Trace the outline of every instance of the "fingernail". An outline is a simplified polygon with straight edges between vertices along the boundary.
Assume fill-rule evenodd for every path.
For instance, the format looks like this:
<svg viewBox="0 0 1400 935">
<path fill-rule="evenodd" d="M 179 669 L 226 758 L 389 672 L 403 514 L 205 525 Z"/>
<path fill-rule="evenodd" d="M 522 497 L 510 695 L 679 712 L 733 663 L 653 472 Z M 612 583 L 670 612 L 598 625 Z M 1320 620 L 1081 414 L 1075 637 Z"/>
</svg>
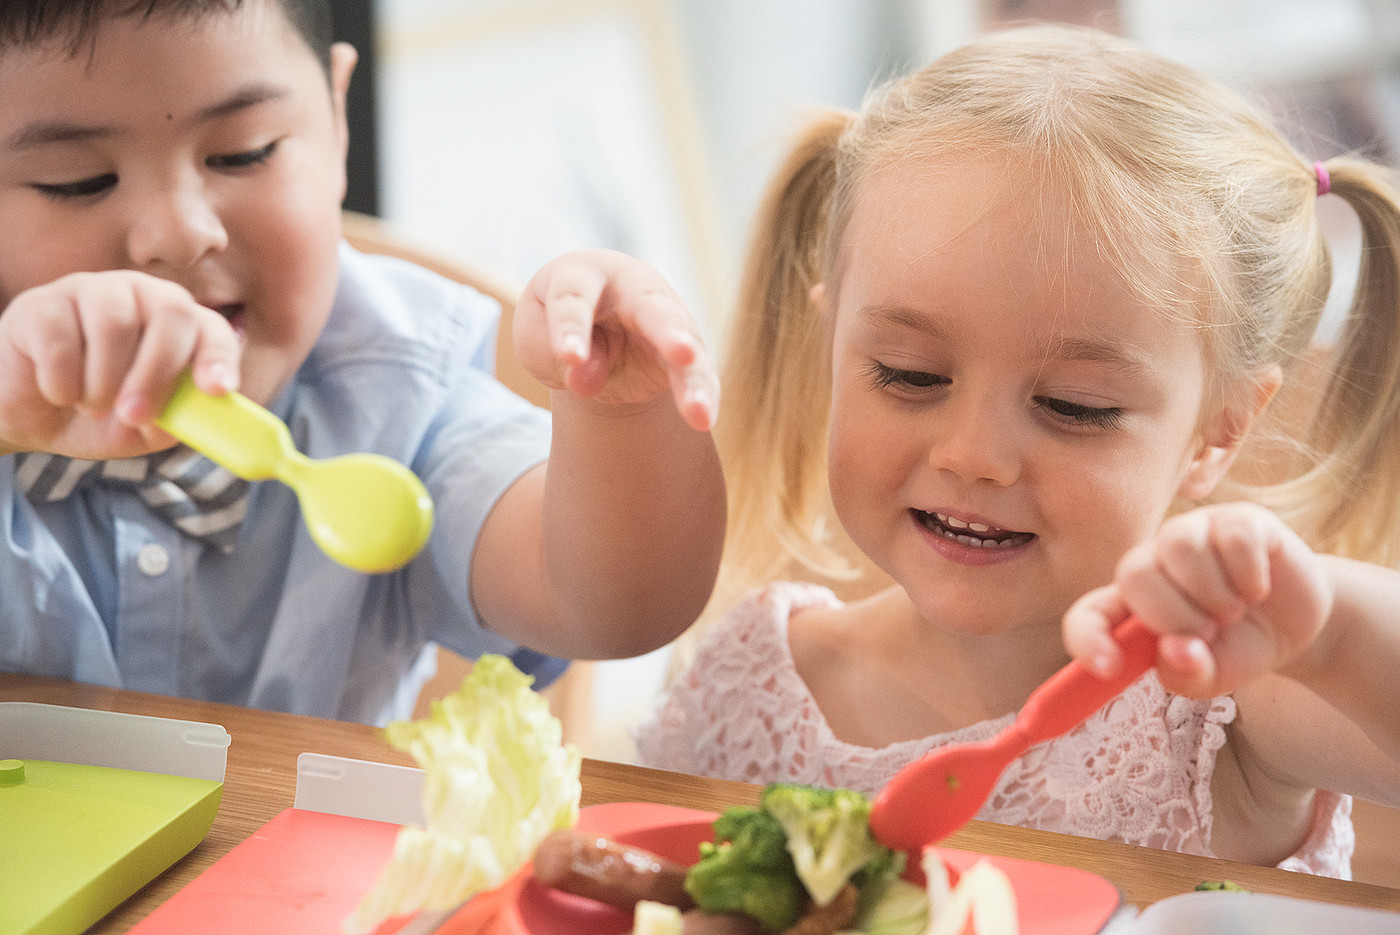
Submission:
<svg viewBox="0 0 1400 935">
<path fill-rule="evenodd" d="M 214 363 L 207 368 L 206 377 L 213 386 L 225 393 L 231 392 L 236 386 L 233 371 L 225 363 Z"/>
<path fill-rule="evenodd" d="M 581 360 L 587 357 L 588 346 L 582 335 L 576 332 L 571 332 L 562 335 L 559 341 L 559 346 L 562 353 Z"/>
</svg>

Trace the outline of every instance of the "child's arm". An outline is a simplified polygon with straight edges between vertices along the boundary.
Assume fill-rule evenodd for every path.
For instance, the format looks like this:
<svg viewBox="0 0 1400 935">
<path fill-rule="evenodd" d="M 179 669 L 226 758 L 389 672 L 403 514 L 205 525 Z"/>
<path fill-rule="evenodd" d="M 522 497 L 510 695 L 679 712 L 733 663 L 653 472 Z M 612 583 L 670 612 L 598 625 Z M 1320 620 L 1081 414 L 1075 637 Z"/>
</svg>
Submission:
<svg viewBox="0 0 1400 935">
<path fill-rule="evenodd" d="M 494 507 L 481 532 L 472 563 L 472 595 L 477 611 L 493 630 L 540 651 L 571 658 L 604 658 L 639 654 L 669 642 L 697 618 L 712 588 L 723 540 L 725 505 L 723 478 L 709 429 L 718 407 L 718 381 L 695 322 L 673 290 L 648 265 L 611 251 L 586 251 L 556 259 L 533 278 L 515 310 L 515 347 L 522 364 L 552 389 L 553 437 L 549 463 L 517 480 Z"/>
<path fill-rule="evenodd" d="M 173 440 L 151 422 L 169 398 L 183 369 L 192 365 L 196 384 L 219 395 L 237 387 L 240 349 L 232 328 L 217 312 L 199 305 L 180 285 L 135 271 L 75 273 L 18 294 L 0 314 L 0 453 L 36 450 L 92 459 L 134 456 L 171 445 Z"/>
<path fill-rule="evenodd" d="M 1166 521 L 1156 537 L 1128 551 L 1111 585 L 1086 595 L 1064 616 L 1065 638 L 1071 653 L 1089 665 L 1118 660 L 1107 630 L 1131 612 L 1162 634 L 1158 672 L 1167 689 L 1198 697 L 1234 692 L 1241 712 L 1234 728 L 1242 771 L 1259 770 L 1276 783 L 1304 788 L 1327 788 L 1400 804 L 1400 645 L 1400 573 L 1380 566 L 1315 554 L 1274 513 L 1249 503 L 1202 508 Z"/>
</svg>

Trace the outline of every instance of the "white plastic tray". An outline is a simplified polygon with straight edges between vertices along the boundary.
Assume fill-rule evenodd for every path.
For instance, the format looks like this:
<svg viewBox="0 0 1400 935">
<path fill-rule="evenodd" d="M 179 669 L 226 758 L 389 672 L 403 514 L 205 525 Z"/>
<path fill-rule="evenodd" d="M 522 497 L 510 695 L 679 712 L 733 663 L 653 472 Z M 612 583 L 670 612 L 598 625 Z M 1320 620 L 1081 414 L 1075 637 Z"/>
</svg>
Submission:
<svg viewBox="0 0 1400 935">
<path fill-rule="evenodd" d="M 224 781 L 230 736 L 221 725 L 29 702 L 0 702 L 0 758 L 45 760 L 159 773 L 220 782 Z"/>
</svg>

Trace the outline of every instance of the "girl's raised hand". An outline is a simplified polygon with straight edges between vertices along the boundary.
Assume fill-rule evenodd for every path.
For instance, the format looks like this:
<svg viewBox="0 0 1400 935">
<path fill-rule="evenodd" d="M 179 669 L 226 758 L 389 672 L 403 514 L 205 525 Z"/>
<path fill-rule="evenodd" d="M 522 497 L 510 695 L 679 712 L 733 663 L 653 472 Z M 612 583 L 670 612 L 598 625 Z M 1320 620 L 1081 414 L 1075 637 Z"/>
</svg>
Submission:
<svg viewBox="0 0 1400 935">
<path fill-rule="evenodd" d="M 718 410 L 719 380 L 695 321 L 682 300 L 653 267 L 624 254 L 607 250 L 590 250 L 568 253 L 548 263 L 530 280 L 516 307 L 513 340 L 518 359 L 543 384 L 607 406 L 649 405 L 667 393 L 687 423 L 701 432 L 712 427 Z"/>
<path fill-rule="evenodd" d="M 17 294 L 0 315 L 0 448 L 11 451 L 37 450 L 90 459 L 130 457 L 168 446 L 174 441 L 151 422 L 167 402 L 183 369 L 192 366 L 195 383 L 210 393 L 221 394 L 237 388 L 240 351 L 237 335 L 220 314 L 198 304 L 187 290 L 177 284 L 139 272 L 116 270 L 73 274 Z"/>
<path fill-rule="evenodd" d="M 1119 563 L 1113 583 L 1080 597 L 1063 617 L 1064 639 L 1070 654 L 1093 670 L 1115 671 L 1120 657 L 1108 631 L 1132 613 L 1160 634 L 1158 670 L 1167 690 L 1199 698 L 1230 692 L 1262 673 L 1279 669 L 1313 643 L 1328 619 L 1335 591 L 1316 554 L 1270 510 L 1247 502 L 1203 507 L 1168 519 L 1155 536 L 1129 550 Z"/>
</svg>

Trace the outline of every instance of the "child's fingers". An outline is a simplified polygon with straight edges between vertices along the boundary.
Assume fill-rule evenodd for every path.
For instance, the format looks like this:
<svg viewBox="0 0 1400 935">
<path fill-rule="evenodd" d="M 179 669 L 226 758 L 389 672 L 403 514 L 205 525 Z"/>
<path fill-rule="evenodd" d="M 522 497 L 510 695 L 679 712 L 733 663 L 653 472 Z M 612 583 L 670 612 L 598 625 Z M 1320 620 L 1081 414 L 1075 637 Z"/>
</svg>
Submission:
<svg viewBox="0 0 1400 935">
<path fill-rule="evenodd" d="M 140 343 L 117 398 L 116 413 L 127 425 L 140 426 L 153 421 L 168 401 L 183 371 L 192 367 L 198 386 L 214 394 L 225 392 L 237 385 L 238 342 L 232 328 L 218 313 L 199 305 L 180 287 L 159 280 L 137 283 L 137 305 L 145 322 Z"/>
<path fill-rule="evenodd" d="M 1281 523 L 1274 514 L 1255 504 L 1229 504 L 1211 511 L 1209 525 L 1211 546 L 1220 563 L 1232 589 L 1244 603 L 1251 605 L 1267 600 L 1271 590 L 1271 567 L 1270 552 L 1279 538 Z"/>
<path fill-rule="evenodd" d="M 1215 658 L 1208 644 L 1198 637 L 1181 634 L 1166 634 L 1159 640 L 1158 677 L 1168 691 L 1190 697 L 1208 697 L 1217 693 L 1218 670 Z"/>
<path fill-rule="evenodd" d="M 694 365 L 670 372 L 671 391 L 678 410 L 687 424 L 698 431 L 708 431 L 712 429 L 717 418 L 720 387 L 718 377 L 705 352 Z"/>
<path fill-rule="evenodd" d="M 1124 601 L 1143 622 L 1158 632 L 1180 632 L 1211 640 L 1219 630 L 1219 622 L 1200 605 L 1165 571 L 1160 563 L 1159 543 L 1154 539 L 1131 548 L 1120 561 L 1114 582 L 1120 590 Z"/>
<path fill-rule="evenodd" d="M 561 370 L 565 371 L 589 359 L 591 352 L 591 338 L 598 305 L 607 282 L 606 273 L 597 266 L 576 255 L 571 254 L 550 262 L 532 282 L 531 290 L 542 308 L 551 351 Z"/>
<path fill-rule="evenodd" d="M 1171 519 L 1164 524 L 1155 540 L 1154 567 L 1180 592 L 1181 598 L 1218 625 L 1227 625 L 1241 619 L 1249 603 L 1236 587 L 1216 540 L 1216 528 L 1206 511 L 1194 511 Z M 1198 634 L 1207 635 L 1209 628 L 1188 621 L 1187 625 Z"/>
<path fill-rule="evenodd" d="M 1121 665 L 1122 655 L 1121 650 L 1111 634 L 1112 629 L 1129 615 L 1129 610 L 1116 586 L 1109 585 L 1092 590 L 1073 603 L 1062 619 L 1063 640 L 1070 655 L 1092 671 L 1105 677 L 1115 674 Z"/>
<path fill-rule="evenodd" d="M 689 425 L 704 432 L 712 427 L 718 414 L 719 380 L 713 361 L 696 329 L 694 319 L 682 300 L 651 267 L 637 266 L 619 274 L 620 307 L 618 313 L 653 350 L 657 361 L 666 371 L 675 405 Z"/>
<path fill-rule="evenodd" d="M 51 290 L 33 290 L 19 296 L 6 308 L 4 317 L 8 341 L 20 358 L 29 361 L 32 367 L 33 386 L 42 400 L 52 406 L 66 408 L 78 405 L 83 397 L 84 343 L 76 305 L 67 294 Z"/>
</svg>

